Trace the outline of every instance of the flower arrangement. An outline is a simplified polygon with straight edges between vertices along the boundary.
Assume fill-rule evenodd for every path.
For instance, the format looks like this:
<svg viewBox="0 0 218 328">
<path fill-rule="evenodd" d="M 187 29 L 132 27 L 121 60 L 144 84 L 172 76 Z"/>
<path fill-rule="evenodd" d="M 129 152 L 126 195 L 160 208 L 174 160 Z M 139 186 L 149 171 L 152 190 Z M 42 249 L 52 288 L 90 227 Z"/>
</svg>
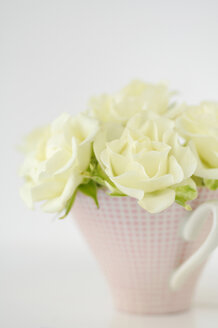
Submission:
<svg viewBox="0 0 218 328">
<path fill-rule="evenodd" d="M 21 190 L 21 196 L 27 205 L 32 209 L 35 202 L 42 202 L 42 209 L 47 212 L 59 213 L 61 218 L 65 217 L 72 207 L 78 191 L 93 198 L 98 207 L 98 189 L 103 188 L 112 197 L 123 197 L 128 196 L 137 199 L 139 205 L 150 213 L 157 213 L 164 210 L 176 202 L 187 209 L 192 210 L 188 202 L 196 198 L 198 194 L 198 186 L 214 190 L 218 188 L 218 103 L 204 102 L 196 106 L 190 106 L 186 104 L 177 105 L 172 102 L 174 94 L 163 84 L 152 85 L 139 81 L 133 81 L 119 92 L 112 95 L 105 94 L 91 99 L 85 112 L 74 117 L 68 114 L 63 114 L 48 125 L 37 129 L 27 136 L 22 144 L 22 148 L 26 155 L 19 174 L 25 179 L 25 183 Z"/>
</svg>

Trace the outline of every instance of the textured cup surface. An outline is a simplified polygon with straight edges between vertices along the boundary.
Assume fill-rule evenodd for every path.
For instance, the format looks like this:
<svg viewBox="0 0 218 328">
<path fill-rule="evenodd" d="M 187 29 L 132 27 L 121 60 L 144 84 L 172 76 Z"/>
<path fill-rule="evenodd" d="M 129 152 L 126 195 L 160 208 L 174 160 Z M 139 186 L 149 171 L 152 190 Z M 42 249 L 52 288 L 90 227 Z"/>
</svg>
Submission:
<svg viewBox="0 0 218 328">
<path fill-rule="evenodd" d="M 190 213 L 175 203 L 169 208 L 158 214 L 151 214 L 140 207 L 135 199 L 128 197 L 110 197 L 102 190 L 98 190 L 100 208 L 98 209 L 91 198 L 78 193 L 72 212 L 73 216 L 95 255 L 109 284 L 115 306 L 118 310 L 143 314 L 156 314 L 176 312 L 187 310 L 190 306 L 194 290 L 203 265 L 191 275 L 181 289 L 175 292 L 171 291 L 169 287 L 169 281 L 173 271 L 177 268 L 198 249 L 207 236 L 211 226 L 211 219 L 206 220 L 194 242 L 185 242 L 181 237 L 181 230 Z M 213 199 L 218 199 L 218 191 L 210 191 L 205 188 L 199 190 L 199 197 L 191 203 L 193 209 L 204 202 Z"/>
</svg>

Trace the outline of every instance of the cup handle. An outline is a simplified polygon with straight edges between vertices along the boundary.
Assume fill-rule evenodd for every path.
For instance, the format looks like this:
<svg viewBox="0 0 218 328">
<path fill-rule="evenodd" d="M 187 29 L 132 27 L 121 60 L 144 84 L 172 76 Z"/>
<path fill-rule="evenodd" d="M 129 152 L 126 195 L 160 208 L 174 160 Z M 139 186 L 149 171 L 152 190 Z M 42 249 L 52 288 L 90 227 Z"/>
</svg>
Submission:
<svg viewBox="0 0 218 328">
<path fill-rule="evenodd" d="M 170 280 L 170 286 L 171 290 L 175 291 L 179 290 L 182 286 L 191 273 L 201 265 L 208 257 L 211 253 L 218 245 L 218 201 L 210 201 L 204 203 L 197 208 L 193 212 L 183 227 L 182 236 L 186 241 L 193 241 L 197 235 L 201 226 L 206 219 L 208 219 L 208 214 L 212 211 L 213 218 L 213 222 L 211 230 L 208 235 L 206 239 L 199 249 L 188 259 L 178 268 L 173 273 Z"/>
</svg>

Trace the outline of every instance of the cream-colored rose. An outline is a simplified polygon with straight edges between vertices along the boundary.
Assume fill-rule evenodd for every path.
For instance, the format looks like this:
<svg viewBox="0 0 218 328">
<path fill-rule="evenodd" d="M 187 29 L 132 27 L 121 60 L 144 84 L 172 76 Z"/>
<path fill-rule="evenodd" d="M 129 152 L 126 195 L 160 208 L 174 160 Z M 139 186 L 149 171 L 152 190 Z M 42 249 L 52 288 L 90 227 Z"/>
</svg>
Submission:
<svg viewBox="0 0 218 328">
<path fill-rule="evenodd" d="M 196 176 L 207 179 L 218 179 L 218 103 L 207 102 L 203 102 L 198 106 L 183 106 L 183 110 L 177 118 L 176 121 L 176 126 L 180 134 L 188 141 L 190 146 L 195 153 L 198 163 L 195 173 Z"/>
<path fill-rule="evenodd" d="M 88 167 L 91 154 L 91 144 L 99 128 L 97 120 L 91 118 L 86 115 L 82 114 L 74 118 L 67 114 L 63 114 L 46 127 L 36 130 L 27 137 L 22 149 L 26 152 L 26 157 L 19 173 L 25 178 L 25 184 L 21 190 L 21 195 L 29 207 L 33 207 L 34 202 L 43 201 L 43 210 L 49 212 L 58 212 L 64 209 L 66 203 L 72 195 L 77 187 L 83 180 L 81 173 Z"/>
<path fill-rule="evenodd" d="M 137 80 L 133 81 L 123 89 L 119 92 L 113 95 L 104 94 L 98 97 L 92 98 L 89 103 L 89 112 L 92 117 L 97 118 L 101 122 L 109 122 L 113 121 L 118 122 L 125 124 L 132 116 L 141 111 L 151 110 L 157 113 L 161 114 L 167 111 L 169 104 L 171 95 L 166 85 L 162 84 L 156 84 L 156 85 L 145 83 L 141 81 Z"/>
<path fill-rule="evenodd" d="M 99 142 L 97 138 L 94 144 L 95 153 L 106 173 L 111 180 L 120 191 L 127 195 L 138 199 L 138 202 L 143 208 L 152 213 L 160 212 L 170 206 L 175 200 L 175 187 L 183 183 L 191 177 L 196 168 L 196 159 L 189 147 L 185 147 L 181 145 L 179 136 L 174 130 L 174 122 L 168 119 L 158 116 L 148 111 L 137 114 L 130 119 L 120 138 L 105 143 L 104 147 L 98 145 Z M 193 181 L 191 183 L 193 188 Z"/>
</svg>

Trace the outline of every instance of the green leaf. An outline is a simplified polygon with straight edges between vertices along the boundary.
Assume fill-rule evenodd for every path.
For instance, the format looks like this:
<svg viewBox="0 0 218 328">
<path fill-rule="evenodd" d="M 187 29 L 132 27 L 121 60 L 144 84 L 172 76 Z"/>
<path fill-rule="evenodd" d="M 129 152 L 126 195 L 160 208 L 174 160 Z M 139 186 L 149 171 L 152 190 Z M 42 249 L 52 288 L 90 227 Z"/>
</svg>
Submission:
<svg viewBox="0 0 218 328">
<path fill-rule="evenodd" d="M 109 178 L 103 170 L 99 164 L 98 162 L 97 164 L 92 172 L 92 174 L 91 178 L 94 179 L 95 179 L 96 182 L 105 186 L 105 181 L 109 182 L 110 184 L 111 182 Z"/>
<path fill-rule="evenodd" d="M 215 190 L 218 189 L 218 180 L 212 179 L 204 179 L 204 182 L 205 186 L 211 190 Z"/>
<path fill-rule="evenodd" d="M 96 185 L 96 187 L 105 187 L 112 191 L 112 192 L 108 194 L 111 196 L 127 196 L 120 191 L 119 191 L 115 185 L 110 179 L 101 167 L 96 158 L 93 152 L 88 169 L 84 173 L 83 175 L 86 180 L 88 179 L 89 181 L 92 180 Z"/>
<path fill-rule="evenodd" d="M 205 186 L 203 178 L 195 176 L 192 176 L 193 181 L 195 182 L 198 187 L 202 187 Z"/>
<path fill-rule="evenodd" d="M 103 170 L 97 160 L 93 152 L 93 155 L 92 155 L 88 169 L 83 173 L 84 177 L 92 180 L 101 186 L 106 186 L 106 182 L 112 186 L 112 187 L 116 187 Z"/>
<path fill-rule="evenodd" d="M 93 198 L 94 201 L 97 207 L 99 208 L 99 205 L 97 197 L 97 188 L 96 184 L 93 180 L 89 180 L 89 182 L 84 184 L 81 184 L 78 188 L 78 190 L 85 194 L 86 195 L 92 198 Z"/>
<path fill-rule="evenodd" d="M 175 201 L 180 205 L 184 207 L 186 210 L 190 210 L 192 209 L 190 205 L 186 203 L 188 202 L 186 201 L 190 201 L 196 198 L 197 196 L 197 190 L 189 185 L 181 185 L 183 186 L 179 186 L 175 189 L 176 193 Z"/>
<path fill-rule="evenodd" d="M 127 195 L 123 193 L 118 190 L 110 193 L 108 193 L 109 196 L 118 197 L 123 197 L 127 196 Z"/>
<path fill-rule="evenodd" d="M 71 198 L 67 201 L 65 209 L 65 214 L 58 219 L 62 219 L 61 220 L 63 219 L 68 215 L 74 203 L 76 197 L 77 191 L 77 189 L 76 189 L 73 194 Z"/>
<path fill-rule="evenodd" d="M 107 186 L 105 184 L 105 180 L 98 176 L 91 176 L 90 179 L 94 181 L 94 182 L 100 186 Z"/>
<path fill-rule="evenodd" d="M 98 163 L 97 163 L 93 169 L 90 173 L 91 173 L 90 175 L 90 179 L 91 179 L 98 184 L 102 186 L 105 186 L 105 181 L 107 181 L 109 179 L 102 169 Z"/>
</svg>

